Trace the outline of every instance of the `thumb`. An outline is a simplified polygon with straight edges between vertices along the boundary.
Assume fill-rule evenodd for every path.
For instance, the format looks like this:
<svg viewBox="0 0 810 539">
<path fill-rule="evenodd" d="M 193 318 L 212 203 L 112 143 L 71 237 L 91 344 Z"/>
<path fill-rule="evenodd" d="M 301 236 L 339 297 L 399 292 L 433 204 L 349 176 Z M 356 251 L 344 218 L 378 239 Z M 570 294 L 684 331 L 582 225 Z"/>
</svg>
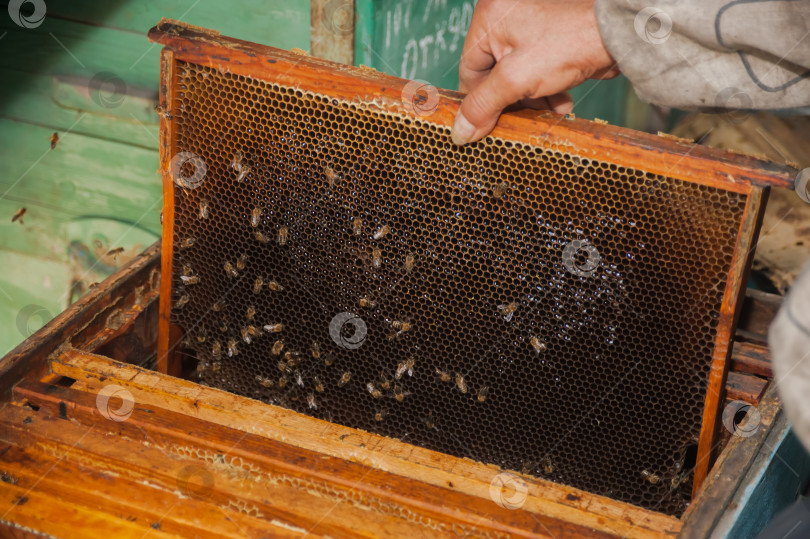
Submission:
<svg viewBox="0 0 810 539">
<path fill-rule="evenodd" d="M 532 89 L 528 79 L 518 76 L 525 66 L 521 66 L 511 57 L 507 55 L 495 64 L 488 76 L 475 87 L 464 99 L 456 115 L 452 131 L 453 142 L 459 145 L 479 140 L 488 134 L 494 127 L 502 111 L 507 107 L 519 101 L 530 93 Z"/>
</svg>

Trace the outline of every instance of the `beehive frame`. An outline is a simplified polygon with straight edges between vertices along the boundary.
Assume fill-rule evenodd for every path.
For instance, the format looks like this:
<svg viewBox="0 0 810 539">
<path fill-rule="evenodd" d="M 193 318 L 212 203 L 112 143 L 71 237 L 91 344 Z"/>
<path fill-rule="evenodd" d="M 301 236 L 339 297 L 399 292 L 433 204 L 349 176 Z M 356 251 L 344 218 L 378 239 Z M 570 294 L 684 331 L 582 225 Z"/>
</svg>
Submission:
<svg viewBox="0 0 810 539">
<path fill-rule="evenodd" d="M 716 437 L 717 422 L 733 328 L 752 250 L 756 239 L 769 184 L 790 187 L 791 169 L 744 156 L 710 150 L 685 141 L 653 136 L 552 114 L 524 111 L 504 115 L 486 145 L 498 140 L 529 145 L 663 177 L 743 196 L 741 214 L 717 318 L 711 366 L 708 374 L 693 486 L 695 492 L 708 472 Z M 174 238 L 176 178 L 172 177 L 171 160 L 177 153 L 177 70 L 181 62 L 207 69 L 209 73 L 267 81 L 288 88 L 363 105 L 405 119 L 412 118 L 445 129 L 451 124 L 461 96 L 453 92 L 437 91 L 428 116 L 415 109 L 422 99 L 409 93 L 408 82 L 365 69 L 341 66 L 309 57 L 222 37 L 207 31 L 163 20 L 150 34 L 150 38 L 166 46 L 162 55 L 161 108 L 169 113 L 161 119 L 161 169 L 164 179 L 164 238 Z M 162 283 L 159 365 L 162 372 L 179 375 L 179 359 L 174 353 L 182 331 L 171 323 L 172 301 L 172 280 L 165 278 Z M 172 241 L 164 241 L 162 267 L 164 277 L 178 273 L 172 262 L 175 247 Z"/>
</svg>

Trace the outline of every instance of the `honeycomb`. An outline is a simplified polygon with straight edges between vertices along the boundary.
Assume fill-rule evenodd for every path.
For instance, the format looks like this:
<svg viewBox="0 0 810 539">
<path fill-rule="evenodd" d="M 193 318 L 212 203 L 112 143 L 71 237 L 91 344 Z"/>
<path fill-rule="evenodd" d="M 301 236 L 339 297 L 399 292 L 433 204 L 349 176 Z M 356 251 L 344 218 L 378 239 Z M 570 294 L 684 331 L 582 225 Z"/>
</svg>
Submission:
<svg viewBox="0 0 810 539">
<path fill-rule="evenodd" d="M 720 305 L 747 196 L 590 159 L 552 148 L 492 138 L 462 148 L 451 144 L 449 128 L 376 108 L 189 63 L 176 62 L 173 150 L 184 157 L 175 169 L 173 258 L 172 321 L 185 332 L 184 348 L 199 360 L 198 374 L 203 383 L 334 422 L 564 484 L 676 516 L 687 506 Z"/>
</svg>

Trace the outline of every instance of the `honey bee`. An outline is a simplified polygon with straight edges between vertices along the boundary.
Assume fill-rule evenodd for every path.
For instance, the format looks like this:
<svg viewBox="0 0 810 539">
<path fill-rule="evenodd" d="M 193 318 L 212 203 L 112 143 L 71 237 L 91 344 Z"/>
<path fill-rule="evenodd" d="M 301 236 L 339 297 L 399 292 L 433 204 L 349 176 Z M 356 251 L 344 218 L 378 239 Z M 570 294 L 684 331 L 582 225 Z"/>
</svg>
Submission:
<svg viewBox="0 0 810 539">
<path fill-rule="evenodd" d="M 243 155 L 241 151 L 237 150 L 234 155 L 232 162 L 230 163 L 230 167 L 235 169 L 240 170 L 242 166 Z"/>
<path fill-rule="evenodd" d="M 278 236 L 277 240 L 278 244 L 282 246 L 286 244 L 288 239 L 289 229 L 285 226 L 281 226 L 278 231 Z"/>
<path fill-rule="evenodd" d="M 207 368 L 207 364 L 204 360 L 200 360 L 197 365 L 196 368 L 196 372 L 198 375 L 202 375 L 202 374 L 205 370 Z"/>
<path fill-rule="evenodd" d="M 327 366 L 331 366 L 333 363 L 333 359 L 331 355 L 329 354 L 325 354 L 324 357 L 324 365 Z"/>
<path fill-rule="evenodd" d="M 518 308 L 518 304 L 515 302 L 511 302 L 511 303 L 497 306 L 502 317 L 508 322 L 512 320 L 514 314 Z"/>
<path fill-rule="evenodd" d="M 362 228 L 363 222 L 361 218 L 355 218 L 353 221 L 352 226 L 353 232 L 355 236 L 360 236 L 362 233 Z"/>
<path fill-rule="evenodd" d="M 659 483 L 660 481 L 660 476 L 647 470 L 642 470 L 641 474 L 649 483 L 655 485 Z"/>
<path fill-rule="evenodd" d="M 373 385 L 370 381 L 367 385 L 367 389 L 373 398 L 378 399 L 382 397 L 382 392 Z"/>
<path fill-rule="evenodd" d="M 221 369 L 221 362 L 214 362 L 212 365 L 212 372 L 216 373 L 217 372 Z"/>
<path fill-rule="evenodd" d="M 489 387 L 488 386 L 484 386 L 479 389 L 479 390 L 477 394 L 477 400 L 480 402 L 484 402 L 486 399 L 488 395 L 489 391 Z"/>
<path fill-rule="evenodd" d="M 250 223 L 251 221 L 251 226 L 255 228 L 259 225 L 262 213 L 262 209 L 258 207 L 257 207 L 252 210 Z"/>
<path fill-rule="evenodd" d="M 244 270 L 247 260 L 247 255 L 243 254 L 239 257 L 239 258 L 236 263 L 236 269 L 240 271 Z"/>
<path fill-rule="evenodd" d="M 531 461 L 524 461 L 522 465 L 521 472 L 522 474 L 526 475 L 530 475 L 536 466 L 535 462 Z"/>
<path fill-rule="evenodd" d="M 409 376 L 413 376 L 413 369 L 415 362 L 415 358 L 411 357 L 404 361 L 399 363 L 398 367 L 395 373 L 395 379 L 399 380 L 407 371 Z"/>
<path fill-rule="evenodd" d="M 220 332 L 225 333 L 227 333 L 229 328 L 228 327 L 227 323 L 223 318 L 222 323 L 219 327 Z"/>
<path fill-rule="evenodd" d="M 284 358 L 285 358 L 289 367 L 294 367 L 299 363 L 300 354 L 295 351 L 289 350 L 284 354 Z"/>
<path fill-rule="evenodd" d="M 529 341 L 535 352 L 538 354 L 546 350 L 546 345 L 542 342 L 536 336 L 532 336 Z"/>
<path fill-rule="evenodd" d="M 434 429 L 436 425 L 433 416 L 433 412 L 429 412 L 428 416 L 425 419 L 425 424 L 428 429 Z"/>
<path fill-rule="evenodd" d="M 247 176 L 250 172 L 251 171 L 251 167 L 247 164 L 243 164 L 239 169 L 239 173 L 236 179 L 237 182 L 242 182 Z"/>
<path fill-rule="evenodd" d="M 231 263 L 228 261 L 226 261 L 223 266 L 226 273 L 229 277 L 233 278 L 238 276 L 238 273 Z"/>
<path fill-rule="evenodd" d="M 380 388 L 384 390 L 388 390 L 389 389 L 391 385 L 391 381 L 386 378 L 382 373 L 381 376 Z"/>
<path fill-rule="evenodd" d="M 237 355 L 238 355 L 237 341 L 233 339 L 229 339 L 227 343 L 227 351 L 228 357 L 233 357 Z"/>
<path fill-rule="evenodd" d="M 193 285 L 197 284 L 201 281 L 200 280 L 199 276 L 193 275 L 194 276 L 182 275 L 180 277 L 184 285 Z"/>
<path fill-rule="evenodd" d="M 324 386 L 322 382 L 318 376 L 313 377 L 313 384 L 316 391 L 317 392 L 322 393 L 324 390 Z"/>
<path fill-rule="evenodd" d="M 269 378 L 264 377 L 260 375 L 256 375 L 255 380 L 261 385 L 266 388 L 272 387 L 273 383 L 273 381 Z"/>
<path fill-rule="evenodd" d="M 277 364 L 277 368 L 283 373 L 287 373 L 288 369 L 287 363 L 283 360 L 279 360 Z"/>
<path fill-rule="evenodd" d="M 373 235 L 373 239 L 375 240 L 379 240 L 385 237 L 391 231 L 389 227 L 385 225 L 384 225 L 378 229 Z"/>
<path fill-rule="evenodd" d="M 405 332 L 410 331 L 411 327 L 411 322 L 394 320 L 391 324 L 393 328 L 401 332 Z"/>
<path fill-rule="evenodd" d="M 468 391 L 468 387 L 465 379 L 462 374 L 456 374 L 455 378 L 455 382 L 457 387 L 461 393 L 466 394 Z"/>
<path fill-rule="evenodd" d="M 283 350 L 284 346 L 284 342 L 281 340 L 276 340 L 271 350 L 271 354 L 275 356 L 276 356 L 280 355 Z"/>
<path fill-rule="evenodd" d="M 442 382 L 447 382 L 451 381 L 452 377 L 450 374 L 437 368 L 435 370 L 436 373 L 439 377 Z"/>
<path fill-rule="evenodd" d="M 170 120 L 172 119 L 172 115 L 170 111 L 158 104 L 154 108 L 155 112 L 162 118 L 165 120 Z"/>
<path fill-rule="evenodd" d="M 284 287 L 275 281 L 273 280 L 269 282 L 268 281 L 267 286 L 268 290 L 275 292 L 280 292 L 284 290 Z"/>
<path fill-rule="evenodd" d="M 282 375 L 279 379 L 278 384 L 279 389 L 283 389 L 287 384 L 289 380 L 287 376 L 286 375 Z"/>
<path fill-rule="evenodd" d="M 550 458 L 545 458 L 543 461 L 543 470 L 546 475 L 548 475 L 552 474 L 555 468 Z"/>
<path fill-rule="evenodd" d="M 398 402 L 402 402 L 404 399 L 405 395 L 404 391 L 400 385 L 394 383 L 393 392 L 395 398 Z"/>
<path fill-rule="evenodd" d="M 271 324 L 265 325 L 263 329 L 268 332 L 271 333 L 278 333 L 282 331 L 283 331 L 284 327 L 282 323 L 274 323 L 276 324 Z"/>
<path fill-rule="evenodd" d="M 225 305 L 223 301 L 217 301 L 212 307 L 213 311 L 217 312 L 221 312 L 224 309 Z"/>
<path fill-rule="evenodd" d="M 22 207 L 17 210 L 11 221 L 12 223 L 15 222 L 19 221 L 20 224 L 23 225 L 23 217 L 25 214 L 27 210 L 25 207 Z"/>
<path fill-rule="evenodd" d="M 257 230 L 254 234 L 254 238 L 261 243 L 265 244 L 269 243 L 270 239 L 267 235 L 262 232 Z"/>
<path fill-rule="evenodd" d="M 196 240 L 194 237 L 188 237 L 181 241 L 180 246 L 181 249 L 185 249 L 189 248 L 195 244 Z"/>
<path fill-rule="evenodd" d="M 207 200 L 204 199 L 199 202 L 199 210 L 198 215 L 200 219 L 207 219 L 209 216 L 209 206 Z"/>
<path fill-rule="evenodd" d="M 92 289 L 98 286 L 100 284 L 97 282 L 93 282 L 89 284 L 88 288 L 91 289 Z"/>
<path fill-rule="evenodd" d="M 304 387 L 304 381 L 302 375 L 300 371 L 295 371 L 295 376 L 296 384 L 301 387 Z"/>
<path fill-rule="evenodd" d="M 50 138 L 50 146 L 51 150 L 55 149 L 57 145 L 59 140 L 59 136 L 57 132 L 53 132 Z"/>
<path fill-rule="evenodd" d="M 319 359 L 321 355 L 321 351 L 319 343 L 313 340 L 310 350 L 313 358 L 315 359 Z"/>
<path fill-rule="evenodd" d="M 245 342 L 247 344 L 251 344 L 252 340 L 252 336 L 251 335 L 248 327 L 244 327 L 240 330 L 242 338 Z"/>
<path fill-rule="evenodd" d="M 257 278 L 254 283 L 253 291 L 254 295 L 260 293 L 262 288 L 264 284 L 264 282 L 262 278 Z"/>
<path fill-rule="evenodd" d="M 343 374 L 338 382 L 338 387 L 342 387 L 346 385 L 350 380 L 352 375 L 349 371 L 343 373 Z"/>
<path fill-rule="evenodd" d="M 361 308 L 375 308 L 377 304 L 378 303 L 368 296 L 363 296 L 359 299 L 358 303 Z"/>
<path fill-rule="evenodd" d="M 330 166 L 324 166 L 324 174 L 330 185 L 334 185 L 335 181 L 339 179 L 339 177 L 335 170 Z"/>
<path fill-rule="evenodd" d="M 214 341 L 212 344 L 212 352 L 211 352 L 213 360 L 219 361 L 221 358 L 221 345 L 218 341 Z"/>
<path fill-rule="evenodd" d="M 246 316 L 247 320 L 252 321 L 254 320 L 256 312 L 256 308 L 253 306 L 248 306 L 247 309 Z"/>
<path fill-rule="evenodd" d="M 317 403 L 316 402 L 315 396 L 312 392 L 307 395 L 307 402 L 310 409 L 317 409 L 318 407 Z"/>
<path fill-rule="evenodd" d="M 407 273 L 409 273 L 413 270 L 415 263 L 415 258 L 413 254 L 408 253 L 405 258 L 404 269 Z"/>
<path fill-rule="evenodd" d="M 118 258 L 116 257 L 125 251 L 123 247 L 119 247 L 114 249 L 110 250 L 106 253 L 106 256 L 112 256 L 114 260 Z"/>
<path fill-rule="evenodd" d="M 183 294 L 178 300 L 175 304 L 175 308 L 180 309 L 184 307 L 189 301 L 191 297 L 187 294 Z"/>
<path fill-rule="evenodd" d="M 199 332 L 196 337 L 196 338 L 199 343 L 203 343 L 206 341 L 207 337 L 207 332 L 205 328 L 201 328 Z"/>
<path fill-rule="evenodd" d="M 503 182 L 493 188 L 493 196 L 496 198 L 500 199 L 506 192 L 509 186 L 507 182 Z"/>
<path fill-rule="evenodd" d="M 248 328 L 248 332 L 251 336 L 256 337 L 260 337 L 264 335 L 262 331 L 254 326 L 249 324 Z"/>
<path fill-rule="evenodd" d="M 373 267 L 377 268 L 381 267 L 382 261 L 382 256 L 380 248 L 376 248 L 372 250 L 372 263 Z"/>
<path fill-rule="evenodd" d="M 388 413 L 387 409 L 383 407 L 383 408 L 378 409 L 375 414 L 375 421 L 379 422 L 383 421 L 385 417 L 387 417 Z"/>
</svg>

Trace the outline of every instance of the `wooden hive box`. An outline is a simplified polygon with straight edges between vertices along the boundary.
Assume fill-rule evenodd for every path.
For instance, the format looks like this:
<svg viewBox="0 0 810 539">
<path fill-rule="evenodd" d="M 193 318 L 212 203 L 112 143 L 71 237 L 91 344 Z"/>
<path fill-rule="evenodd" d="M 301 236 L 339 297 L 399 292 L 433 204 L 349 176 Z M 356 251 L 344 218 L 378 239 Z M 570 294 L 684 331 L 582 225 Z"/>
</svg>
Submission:
<svg viewBox="0 0 810 539">
<path fill-rule="evenodd" d="M 532 158 L 557 171 L 568 162 L 604 167 L 605 183 L 595 173 L 595 185 L 611 190 L 618 179 L 650 188 L 646 195 L 690 198 L 690 188 L 713 195 L 705 211 L 733 230 L 702 233 L 725 253 L 713 267 L 677 269 L 708 276 L 685 281 L 687 290 L 705 286 L 717 292 L 703 314 L 715 313 L 698 370 L 699 389 L 689 392 L 698 412 L 688 427 L 694 431 L 694 474 L 662 476 L 642 468 L 632 473 L 648 492 L 634 504 L 594 493 L 587 477 L 578 482 L 588 488 L 568 487 L 559 462 L 499 466 L 490 459 L 428 448 L 430 440 L 410 444 L 405 432 L 386 435 L 372 423 L 323 416 L 325 397 L 318 396 L 320 408 L 262 393 L 265 371 L 208 356 L 213 332 L 189 331 L 188 318 L 204 320 L 208 312 L 180 311 L 178 300 L 193 307 L 204 287 L 188 288 L 217 277 L 181 254 L 191 219 L 208 220 L 210 189 L 241 186 L 224 179 L 230 171 L 248 186 L 269 181 L 256 175 L 267 170 L 254 147 L 232 148 L 212 113 L 209 126 L 195 125 L 195 112 L 232 97 L 227 88 L 214 99 L 205 95 L 204 80 L 223 78 L 260 86 L 263 79 L 300 94 L 306 84 L 327 96 L 348 101 L 368 92 L 376 122 L 392 114 L 415 129 L 437 129 L 430 137 L 445 138 L 460 96 L 448 92 L 407 95 L 408 82 L 358 68 L 342 68 L 314 59 L 222 37 L 207 31 L 163 20 L 150 35 L 163 44 L 162 155 L 165 200 L 163 245 L 152 247 L 4 358 L 0 372 L 4 392 L 2 464 L 3 526 L 17 534 L 36 529 L 59 536 L 166 534 L 183 536 L 372 535 L 603 537 L 701 536 L 708 534 L 744 480 L 742 474 L 779 421 L 778 398 L 766 389 L 771 373 L 763 335 L 775 307 L 771 297 L 743 300 L 745 278 L 769 184 L 788 185 L 792 169 L 725 152 L 714 152 L 691 144 L 547 114 L 511 113 L 484 144 L 513 159 L 509 151 L 536 145 Z M 301 186 L 321 186 L 339 200 L 339 180 L 360 182 L 388 174 L 377 158 L 365 164 L 348 159 L 302 167 Z M 494 171 L 479 183 L 486 203 L 519 205 L 530 174 L 517 165 L 509 182 L 501 180 L 496 158 Z M 265 221 L 252 226 L 250 197 L 246 206 L 229 215 L 261 244 L 266 224 L 278 246 L 305 244 L 293 221 Z M 750 430 L 739 430 L 733 412 L 729 428 L 721 427 L 723 411 L 740 409 L 739 401 L 758 406 L 759 418 Z M 643 502 L 663 486 L 667 499 L 686 486 L 687 501 L 696 493 L 686 512 Z M 206 144 L 217 149 L 204 157 L 208 184 L 192 185 L 200 161 L 173 163 L 179 151 L 203 153 Z M 586 271 L 572 271 L 559 260 L 567 285 L 594 286 Z M 361 400 L 365 379 L 358 392 L 336 400 L 344 408 L 375 411 Z M 649 290 L 673 289 L 676 276 L 659 272 Z M 304 317 L 308 311 L 284 303 L 274 317 Z M 674 326 L 685 327 L 691 314 L 669 304 Z M 378 213 L 366 218 L 368 234 L 379 234 L 385 224 Z M 453 149 L 442 145 L 410 168 L 418 168 Z M 201 234 L 195 240 L 216 256 L 225 251 Z M 604 233 L 618 241 L 626 236 L 626 221 Z M 180 346 L 183 331 L 194 363 L 184 365 Z M 297 339 L 309 341 L 317 329 L 306 323 Z M 254 126 L 248 138 L 272 154 Z M 644 309 L 644 302 L 625 303 L 603 309 Z M 668 222 L 660 219 L 648 231 L 653 239 Z M 555 395 L 557 407 L 581 390 Z M 526 333 L 515 345 L 538 349 Z M 249 339 L 243 339 L 241 357 L 252 357 Z M 620 213 L 634 211 L 611 193 Z M 608 244 L 601 251 L 607 264 L 614 253 Z M 196 366 L 205 384 L 189 381 Z M 388 344 L 380 351 L 393 357 L 399 351 Z M 247 395 L 241 396 L 208 386 L 219 385 Z M 367 263 L 375 268 L 377 256 L 371 248 Z M 428 114 L 416 109 L 435 98 Z M 431 257 L 435 252 L 419 247 L 418 256 Z M 380 326 L 393 321 L 381 311 Z M 494 403 L 502 389 L 493 381 Z M 746 329 L 733 338 L 737 321 Z M 351 235 L 351 212 L 343 225 Z M 242 271 L 234 253 L 232 271 Z M 271 207 L 261 215 L 281 215 Z M 292 172 L 284 181 L 296 186 Z M 559 351 L 551 336 L 547 347 Z M 595 195 L 586 182 L 583 193 Z M 236 297 L 239 312 L 247 306 Z"/>
</svg>

